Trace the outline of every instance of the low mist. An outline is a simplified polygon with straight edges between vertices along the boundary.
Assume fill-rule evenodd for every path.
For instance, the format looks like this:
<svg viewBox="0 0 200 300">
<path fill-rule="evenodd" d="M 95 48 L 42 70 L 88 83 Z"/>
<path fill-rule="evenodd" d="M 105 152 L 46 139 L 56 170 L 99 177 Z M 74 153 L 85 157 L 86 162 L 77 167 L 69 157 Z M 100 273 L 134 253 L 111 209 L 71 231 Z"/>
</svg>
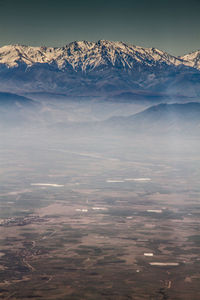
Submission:
<svg viewBox="0 0 200 300">
<path fill-rule="evenodd" d="M 174 295 L 184 300 L 198 299 L 196 279 L 198 275 L 199 217 L 200 174 L 199 103 L 174 104 L 124 103 L 109 103 L 94 101 L 75 102 L 52 99 L 34 99 L 27 105 L 15 98 L 8 106 L 1 105 L 0 136 L 0 227 L 1 236 L 0 274 L 3 284 L 0 293 L 7 299 L 30 299 L 122 299 L 118 295 L 127 295 L 127 299 L 136 293 L 138 299 L 162 299 L 170 299 Z M 191 289 L 187 289 L 185 282 L 189 282 Z"/>
</svg>

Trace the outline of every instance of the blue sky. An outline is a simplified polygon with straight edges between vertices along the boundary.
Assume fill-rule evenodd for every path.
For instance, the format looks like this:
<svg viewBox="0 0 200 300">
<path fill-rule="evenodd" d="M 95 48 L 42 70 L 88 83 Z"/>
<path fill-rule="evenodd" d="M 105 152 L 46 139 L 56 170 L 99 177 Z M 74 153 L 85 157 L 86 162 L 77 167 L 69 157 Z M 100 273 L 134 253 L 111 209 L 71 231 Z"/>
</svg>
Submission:
<svg viewBox="0 0 200 300">
<path fill-rule="evenodd" d="M 100 39 L 129 42 L 136 45 L 148 47 L 156 47 L 175 55 L 181 55 L 185 53 L 200 49 L 200 0 L 192 0 L 188 1 L 180 0 L 149 0 L 131 1 L 127 0 L 121 1 L 106 0 L 96 1 L 87 0 L 83 1 L 78 0 L 74 1 L 54 0 L 10 0 L 8 1 L 0 0 L 0 46 L 7 44 L 17 44 L 56 46 L 62 46 L 72 41 L 79 40 L 83 40 L 96 41 Z"/>
</svg>

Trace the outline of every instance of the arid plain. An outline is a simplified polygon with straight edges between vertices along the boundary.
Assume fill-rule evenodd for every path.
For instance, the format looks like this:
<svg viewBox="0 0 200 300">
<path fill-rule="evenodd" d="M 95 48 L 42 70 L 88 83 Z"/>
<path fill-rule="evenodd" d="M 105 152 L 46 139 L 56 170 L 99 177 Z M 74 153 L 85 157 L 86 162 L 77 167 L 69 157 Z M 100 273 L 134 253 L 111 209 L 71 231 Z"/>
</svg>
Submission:
<svg viewBox="0 0 200 300">
<path fill-rule="evenodd" d="M 174 148 L 173 143 L 159 140 L 159 144 L 151 143 L 126 137 L 122 138 L 89 137 L 69 138 L 59 144 L 44 139 L 38 144 L 29 139 L 20 139 L 16 136 L 6 140 L 1 148 L 0 239 L 0 299 L 120 299 L 163 299 L 198 300 L 200 296 L 199 286 L 200 278 L 199 267 L 200 263 L 199 254 L 200 237 L 199 232 L 199 200 L 200 192 L 199 183 L 200 175 L 198 145 L 192 147 L 192 140 L 181 147 Z M 14 149 L 9 145 L 16 144 Z"/>
</svg>

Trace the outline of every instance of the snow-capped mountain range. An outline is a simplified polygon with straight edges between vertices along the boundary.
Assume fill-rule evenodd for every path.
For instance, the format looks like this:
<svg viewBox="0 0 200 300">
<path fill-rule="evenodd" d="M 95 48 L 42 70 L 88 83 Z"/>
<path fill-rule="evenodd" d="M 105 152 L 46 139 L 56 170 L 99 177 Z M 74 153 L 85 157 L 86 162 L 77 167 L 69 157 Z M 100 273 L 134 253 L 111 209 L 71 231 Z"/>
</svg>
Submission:
<svg viewBox="0 0 200 300">
<path fill-rule="evenodd" d="M 92 95 L 96 93 L 105 94 L 135 92 L 145 93 L 174 94 L 200 96 L 200 50 L 180 57 L 176 57 L 155 48 L 146 48 L 135 46 L 121 42 L 114 42 L 103 40 L 96 42 L 97 43 L 84 41 L 74 42 L 60 48 L 44 47 L 32 47 L 20 45 L 11 45 L 0 47 L 0 91 L 29 92 L 40 92 L 63 93 L 74 95 Z"/>
<path fill-rule="evenodd" d="M 65 69 L 70 66 L 75 70 L 80 70 L 85 71 L 94 69 L 100 66 L 110 65 L 119 67 L 120 66 L 129 69 L 133 69 L 135 63 L 142 63 L 148 66 L 152 66 L 157 63 L 177 66 L 182 65 L 196 68 L 200 70 L 200 51 L 193 52 L 193 53 L 178 57 L 173 56 L 165 52 L 155 48 L 145 48 L 131 45 L 120 42 L 114 42 L 101 40 L 97 42 L 90 42 L 84 41 L 74 42 L 60 48 L 44 47 L 33 47 L 21 45 L 11 45 L 0 47 L 0 64 L 5 64 L 8 68 L 17 67 L 22 63 L 26 64 L 27 66 L 31 66 L 37 63 L 44 64 L 44 63 L 57 65 L 59 69 Z"/>
</svg>

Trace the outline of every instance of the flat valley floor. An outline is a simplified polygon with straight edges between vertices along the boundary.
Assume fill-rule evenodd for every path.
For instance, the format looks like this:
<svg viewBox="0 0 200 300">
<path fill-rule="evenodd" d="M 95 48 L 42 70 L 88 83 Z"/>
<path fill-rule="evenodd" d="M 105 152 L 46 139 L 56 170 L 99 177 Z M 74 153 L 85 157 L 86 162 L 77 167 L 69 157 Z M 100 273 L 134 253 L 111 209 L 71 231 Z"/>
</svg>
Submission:
<svg viewBox="0 0 200 300">
<path fill-rule="evenodd" d="M 200 230 L 200 167 L 199 146 L 174 148 L 171 141 L 152 147 L 150 143 L 126 138 L 123 143 L 117 139 L 103 141 L 101 137 L 95 140 L 88 139 L 68 140 L 59 143 L 46 141 L 36 144 L 24 140 L 20 142 L 17 137 L 4 141 L 0 149 L 0 299 L 37 299 L 76 300 L 80 299 L 99 300 L 123 300 L 127 299 L 140 300 L 200 300 Z"/>
</svg>

